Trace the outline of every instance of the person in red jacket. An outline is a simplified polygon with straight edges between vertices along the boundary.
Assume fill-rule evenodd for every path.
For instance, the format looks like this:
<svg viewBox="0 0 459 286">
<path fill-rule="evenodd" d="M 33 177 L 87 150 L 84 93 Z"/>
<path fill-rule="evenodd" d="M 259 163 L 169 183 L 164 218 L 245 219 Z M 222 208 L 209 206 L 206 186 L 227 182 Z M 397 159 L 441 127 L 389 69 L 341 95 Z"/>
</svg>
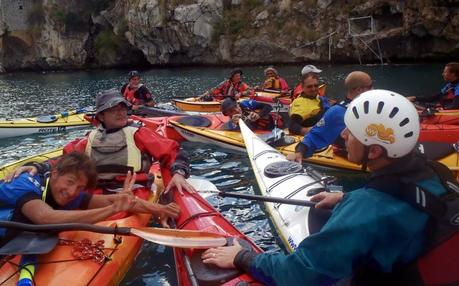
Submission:
<svg viewBox="0 0 459 286">
<path fill-rule="evenodd" d="M 110 190 L 117 188 L 117 179 L 123 176 L 130 170 L 140 175 L 147 175 L 153 161 L 159 161 L 163 170 L 169 170 L 173 175 L 165 192 L 176 186 L 180 193 L 184 189 L 192 192 L 196 190 L 185 180 L 189 175 L 190 171 L 187 153 L 179 150 L 179 144 L 175 141 L 165 138 L 145 127 L 129 126 L 127 113 L 130 103 L 126 101 L 116 89 L 100 92 L 96 99 L 96 118 L 100 123 L 97 129 L 90 132 L 87 137 L 72 141 L 64 147 L 64 153 L 77 151 L 87 153 L 95 162 L 98 173 L 98 185 Z M 169 176 L 163 172 L 163 176 Z"/>
<path fill-rule="evenodd" d="M 211 91 L 204 94 L 198 98 L 203 101 L 212 101 L 215 99 L 222 100 L 228 97 L 233 98 L 236 100 L 243 96 L 249 96 L 252 91 L 249 86 L 249 85 L 242 81 L 242 77 L 243 73 L 241 69 L 235 69 L 230 72 L 228 79 L 222 82 L 216 87 L 211 89 Z"/>
<path fill-rule="evenodd" d="M 128 102 L 132 104 L 132 110 L 138 110 L 140 106 L 148 106 L 152 107 L 155 106 L 155 102 L 153 100 L 152 95 L 149 89 L 144 85 L 140 82 L 141 78 L 139 73 L 136 71 L 130 71 L 129 74 L 129 82 L 123 85 L 121 89 L 121 93 Z"/>
</svg>

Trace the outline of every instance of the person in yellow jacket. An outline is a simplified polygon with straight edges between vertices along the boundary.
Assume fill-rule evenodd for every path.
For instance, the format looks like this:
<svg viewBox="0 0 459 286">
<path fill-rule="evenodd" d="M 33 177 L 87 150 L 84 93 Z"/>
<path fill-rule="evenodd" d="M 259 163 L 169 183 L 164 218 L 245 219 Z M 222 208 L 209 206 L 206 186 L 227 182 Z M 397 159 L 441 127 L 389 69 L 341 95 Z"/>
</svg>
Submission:
<svg viewBox="0 0 459 286">
<path fill-rule="evenodd" d="M 302 78 L 302 83 L 303 91 L 291 104 L 289 113 L 290 117 L 289 130 L 291 134 L 305 135 L 309 129 L 317 123 L 328 108 L 330 107 L 328 101 L 325 97 L 319 95 L 319 79 L 317 74 L 313 73 L 307 73 Z"/>
</svg>

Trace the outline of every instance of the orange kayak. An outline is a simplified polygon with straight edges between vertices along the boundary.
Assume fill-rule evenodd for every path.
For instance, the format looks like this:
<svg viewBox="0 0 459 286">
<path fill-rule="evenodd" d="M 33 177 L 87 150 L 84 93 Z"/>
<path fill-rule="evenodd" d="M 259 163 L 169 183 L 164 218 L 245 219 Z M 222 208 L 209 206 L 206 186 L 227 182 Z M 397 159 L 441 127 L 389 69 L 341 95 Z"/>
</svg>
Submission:
<svg viewBox="0 0 459 286">
<path fill-rule="evenodd" d="M 67 231 L 59 234 L 60 243 L 49 253 L 38 256 L 38 267 L 34 276 L 35 286 L 89 285 L 119 285 L 133 262 L 144 240 L 135 236 L 119 236 L 81 231 Z M 113 219 L 97 223 L 97 225 L 113 227 L 137 227 L 148 226 L 151 214 L 117 214 Z M 4 285 L 16 285 L 19 277 L 18 270 L 19 255 L 8 259 L 0 268 L 0 283 Z M 93 253 L 94 258 L 90 257 L 86 259 L 78 258 L 78 253 L 75 249 L 75 244 L 87 238 L 93 243 L 104 241 L 102 253 Z M 137 196 L 152 201 L 155 197 L 150 189 L 142 188 L 135 191 Z M 163 186 L 158 166 L 154 165 L 151 171 L 154 171 L 157 190 L 162 190 Z M 94 261 L 98 257 L 102 262 Z M 70 245 L 63 243 L 68 241 Z"/>
</svg>

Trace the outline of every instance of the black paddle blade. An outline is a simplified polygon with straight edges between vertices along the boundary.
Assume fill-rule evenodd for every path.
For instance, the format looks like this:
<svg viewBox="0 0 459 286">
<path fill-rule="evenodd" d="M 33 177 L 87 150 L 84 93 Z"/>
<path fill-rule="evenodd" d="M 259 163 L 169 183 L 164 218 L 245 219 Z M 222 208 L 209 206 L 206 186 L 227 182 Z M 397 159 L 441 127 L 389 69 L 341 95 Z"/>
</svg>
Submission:
<svg viewBox="0 0 459 286">
<path fill-rule="evenodd" d="M 25 232 L 21 232 L 15 237 L 0 248 L 0 255 L 24 255 L 43 254 L 48 253 L 54 249 L 58 242 L 58 238 L 56 234 L 39 233 Z"/>
</svg>

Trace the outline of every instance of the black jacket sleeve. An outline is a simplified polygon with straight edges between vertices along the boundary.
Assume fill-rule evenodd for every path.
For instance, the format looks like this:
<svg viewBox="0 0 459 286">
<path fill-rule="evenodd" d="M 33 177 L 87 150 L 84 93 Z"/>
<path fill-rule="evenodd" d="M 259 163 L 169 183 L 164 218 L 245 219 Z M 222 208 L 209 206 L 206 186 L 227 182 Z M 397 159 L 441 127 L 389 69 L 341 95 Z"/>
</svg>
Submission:
<svg viewBox="0 0 459 286">
<path fill-rule="evenodd" d="M 301 124 L 303 120 L 301 116 L 294 114 L 290 117 L 289 130 L 289 132 L 292 134 L 297 134 L 301 135 L 302 124 L 301 126 Z"/>
<path fill-rule="evenodd" d="M 190 168 L 189 159 L 189 155 L 186 151 L 182 150 L 180 150 L 177 155 L 176 158 L 175 162 L 173 163 L 171 167 L 171 171 L 174 175 L 178 170 L 182 170 L 185 174 L 185 178 L 189 178 L 191 170 Z"/>
</svg>

